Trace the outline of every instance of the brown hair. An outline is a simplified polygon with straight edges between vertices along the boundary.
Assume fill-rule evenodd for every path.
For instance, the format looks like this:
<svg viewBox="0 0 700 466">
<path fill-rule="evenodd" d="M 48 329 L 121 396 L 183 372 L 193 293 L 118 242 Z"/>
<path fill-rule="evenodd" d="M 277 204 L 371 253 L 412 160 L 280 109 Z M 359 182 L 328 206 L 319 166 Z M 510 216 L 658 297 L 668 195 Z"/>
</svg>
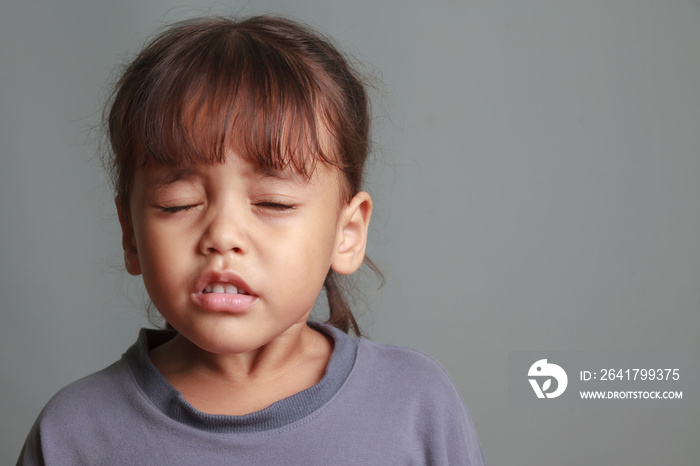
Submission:
<svg viewBox="0 0 700 466">
<path fill-rule="evenodd" d="M 365 161 L 369 152 L 370 126 L 369 101 L 361 78 L 330 40 L 302 25 L 280 17 L 259 16 L 241 20 L 218 17 L 194 19 L 173 25 L 154 38 L 123 71 L 115 87 L 105 117 L 111 149 L 107 162 L 120 207 L 128 216 L 130 192 L 135 172 L 151 164 L 176 166 L 203 163 L 223 163 L 229 148 L 259 168 L 282 169 L 289 166 L 303 176 L 309 177 L 318 161 L 337 167 L 343 175 L 343 196 L 346 203 L 361 189 Z M 324 283 L 330 311 L 328 323 L 346 332 L 352 329 L 360 336 L 360 329 L 345 298 L 336 273 L 330 269 Z M 367 257 L 369 267 L 382 276 Z M 330 143 L 322 138 L 321 133 L 330 135 Z"/>
</svg>

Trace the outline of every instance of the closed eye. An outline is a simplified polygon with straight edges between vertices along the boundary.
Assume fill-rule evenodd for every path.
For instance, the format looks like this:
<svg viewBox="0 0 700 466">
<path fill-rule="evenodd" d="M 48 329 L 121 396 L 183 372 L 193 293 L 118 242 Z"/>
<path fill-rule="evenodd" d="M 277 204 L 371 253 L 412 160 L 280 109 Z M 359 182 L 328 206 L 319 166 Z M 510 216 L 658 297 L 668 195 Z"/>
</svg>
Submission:
<svg viewBox="0 0 700 466">
<path fill-rule="evenodd" d="M 260 208 L 264 208 L 276 210 L 281 211 L 285 211 L 293 209 L 296 206 L 292 205 L 273 202 L 259 202 L 254 205 Z"/>
<path fill-rule="evenodd" d="M 165 213 L 170 213 L 172 214 L 183 211 L 188 211 L 197 207 L 199 205 L 195 204 L 191 204 L 193 205 L 174 206 L 170 207 L 161 207 L 161 211 Z"/>
</svg>

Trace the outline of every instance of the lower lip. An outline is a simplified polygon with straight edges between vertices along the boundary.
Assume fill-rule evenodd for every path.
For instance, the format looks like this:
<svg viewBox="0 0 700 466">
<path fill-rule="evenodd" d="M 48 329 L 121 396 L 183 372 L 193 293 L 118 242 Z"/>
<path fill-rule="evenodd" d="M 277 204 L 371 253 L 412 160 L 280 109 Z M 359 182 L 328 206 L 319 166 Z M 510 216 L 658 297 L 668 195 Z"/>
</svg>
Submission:
<svg viewBox="0 0 700 466">
<path fill-rule="evenodd" d="M 245 294 L 208 293 L 199 293 L 194 295 L 194 299 L 200 307 L 206 311 L 213 312 L 243 313 L 249 309 L 257 300 L 256 296 Z"/>
</svg>

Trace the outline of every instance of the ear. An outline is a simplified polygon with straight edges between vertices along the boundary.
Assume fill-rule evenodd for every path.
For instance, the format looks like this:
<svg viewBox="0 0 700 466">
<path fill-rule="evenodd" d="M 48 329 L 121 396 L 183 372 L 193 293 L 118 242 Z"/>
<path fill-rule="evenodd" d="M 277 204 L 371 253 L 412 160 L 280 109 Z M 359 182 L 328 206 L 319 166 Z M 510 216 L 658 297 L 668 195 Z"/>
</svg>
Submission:
<svg viewBox="0 0 700 466">
<path fill-rule="evenodd" d="M 140 275 L 141 273 L 140 264 L 136 244 L 133 227 L 129 212 L 125 212 L 122 206 L 123 203 L 120 197 L 115 198 L 115 202 L 122 231 L 122 245 L 124 252 L 125 269 L 132 275 Z"/>
<path fill-rule="evenodd" d="M 341 211 L 333 259 L 330 267 L 339 274 L 348 275 L 356 271 L 361 265 L 365 256 L 369 224 L 372 211 L 372 200 L 368 192 L 358 192 Z"/>
</svg>

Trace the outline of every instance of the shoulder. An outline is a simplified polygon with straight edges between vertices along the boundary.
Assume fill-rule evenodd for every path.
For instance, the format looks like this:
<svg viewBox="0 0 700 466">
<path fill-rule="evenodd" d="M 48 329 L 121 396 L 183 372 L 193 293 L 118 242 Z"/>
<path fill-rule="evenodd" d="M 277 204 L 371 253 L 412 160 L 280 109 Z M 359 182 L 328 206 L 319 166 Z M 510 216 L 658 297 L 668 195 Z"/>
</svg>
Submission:
<svg viewBox="0 0 700 466">
<path fill-rule="evenodd" d="M 99 425 L 105 423 L 105 412 L 114 411 L 115 405 L 124 402 L 124 388 L 129 377 L 128 371 L 121 360 L 106 368 L 72 383 L 58 391 L 47 403 L 37 418 L 28 435 L 17 464 L 43 464 L 53 459 L 60 459 L 66 463 L 80 464 L 79 458 L 71 456 L 75 453 L 72 447 L 83 439 L 89 439 Z"/>
<path fill-rule="evenodd" d="M 40 435 L 44 443 L 52 439 L 56 441 L 80 438 L 88 434 L 99 425 L 105 423 L 105 418 L 123 410 L 134 389 L 127 388 L 134 385 L 130 383 L 130 373 L 124 362 L 120 360 L 106 368 L 76 381 L 59 390 L 48 402 L 39 415 L 32 430 L 36 434 Z"/>
<path fill-rule="evenodd" d="M 404 381 L 409 382 L 412 388 L 419 388 L 444 391 L 459 396 L 457 388 L 446 369 L 434 358 L 420 351 L 402 346 L 380 344 L 361 338 L 358 345 L 358 365 L 365 367 L 373 372 L 375 377 L 378 377 L 396 382 Z"/>
<path fill-rule="evenodd" d="M 57 392 L 49 401 L 42 412 L 41 418 L 53 418 L 58 417 L 63 419 L 87 410 L 93 410 L 98 406 L 103 406 L 119 398 L 118 393 L 123 389 L 125 381 L 130 377 L 122 359 L 101 370 L 78 380 L 66 386 Z"/>
<path fill-rule="evenodd" d="M 378 344 L 361 338 L 359 342 L 356 363 L 353 377 L 361 380 L 376 393 L 383 393 L 382 397 L 389 403 L 400 403 L 402 410 L 425 422 L 434 419 L 440 422 L 448 418 L 456 422 L 469 421 L 469 415 L 458 388 L 445 368 L 435 359 L 421 351 L 399 346 Z"/>
<path fill-rule="evenodd" d="M 360 339 L 352 378 L 357 391 L 364 394 L 362 404 L 385 418 L 387 423 L 403 426 L 406 449 L 420 449 L 420 456 L 430 459 L 430 464 L 458 464 L 483 465 L 483 455 L 470 415 L 454 382 L 444 367 L 432 357 L 420 351 L 400 346 L 378 344 L 364 339 Z"/>
<path fill-rule="evenodd" d="M 123 413 L 126 407 L 134 405 L 135 401 L 140 401 L 144 396 L 137 381 L 138 377 L 143 377 L 143 369 L 147 364 L 148 338 L 151 334 L 156 339 L 165 339 L 173 337 L 165 332 L 153 331 L 142 329 L 136 342 L 129 347 L 119 360 L 99 371 L 78 380 L 61 389 L 50 400 L 42 412 L 39 420 L 45 422 L 52 419 L 66 420 L 87 415 L 94 419 L 98 413 L 104 416 Z"/>
</svg>

